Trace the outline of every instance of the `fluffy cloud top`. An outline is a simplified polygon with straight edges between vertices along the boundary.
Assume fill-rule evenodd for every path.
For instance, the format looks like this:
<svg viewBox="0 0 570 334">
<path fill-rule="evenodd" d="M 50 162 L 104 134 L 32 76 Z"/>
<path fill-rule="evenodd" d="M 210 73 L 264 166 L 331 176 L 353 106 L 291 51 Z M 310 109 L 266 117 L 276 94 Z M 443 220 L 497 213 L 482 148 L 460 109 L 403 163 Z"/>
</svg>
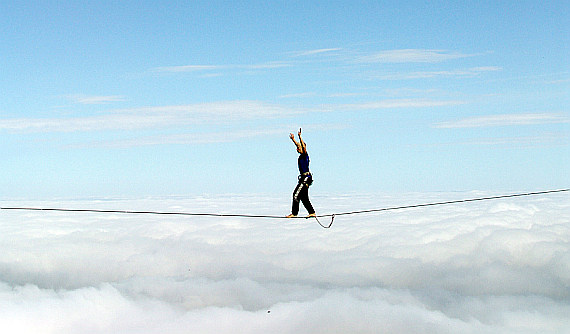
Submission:
<svg viewBox="0 0 570 334">
<path fill-rule="evenodd" d="M 330 230 L 321 229 L 314 220 L 281 220 L 77 213 L 0 211 L 2 219 L 0 270 L 0 320 L 7 333 L 82 333 L 105 332 L 138 333 L 174 332 L 181 333 L 372 333 L 564 333 L 570 326 L 570 223 L 570 199 L 563 193 L 542 196 L 339 217 Z M 132 200 L 100 200 L 28 202 L 4 202 L 3 207 L 20 205 L 48 207 L 272 214 L 286 214 L 289 209 L 289 197 L 229 196 Z M 439 194 L 335 196 L 313 196 L 317 212 L 327 213 L 467 198 L 490 194 Z"/>
</svg>

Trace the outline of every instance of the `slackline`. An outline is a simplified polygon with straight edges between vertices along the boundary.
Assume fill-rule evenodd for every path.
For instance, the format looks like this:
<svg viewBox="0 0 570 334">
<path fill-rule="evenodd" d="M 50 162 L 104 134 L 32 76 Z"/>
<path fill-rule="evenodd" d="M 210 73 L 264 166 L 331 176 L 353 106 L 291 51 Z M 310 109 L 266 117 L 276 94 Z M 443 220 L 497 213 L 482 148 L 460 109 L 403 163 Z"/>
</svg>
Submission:
<svg viewBox="0 0 570 334">
<path fill-rule="evenodd" d="M 544 191 L 521 193 L 496 196 L 437 202 L 391 207 L 337 213 L 333 214 L 328 214 L 313 216 L 322 228 L 330 228 L 332 225 L 336 216 L 369 213 L 417 208 L 453 204 L 480 201 L 536 195 L 564 192 L 569 191 L 570 187 L 566 189 L 550 190 Z M 191 216 L 229 217 L 258 218 L 287 219 L 283 216 L 269 215 L 235 214 L 203 213 L 175 212 L 141 211 L 119 210 L 78 209 L 46 208 L 22 207 L 0 207 L 1 210 L 16 210 L 39 211 L 77 212 L 110 213 L 133 214 L 168 215 Z M 323 225 L 318 218 L 324 218 L 331 217 L 330 225 Z M 310 217 L 293 217 L 296 218 L 312 218 Z"/>
</svg>

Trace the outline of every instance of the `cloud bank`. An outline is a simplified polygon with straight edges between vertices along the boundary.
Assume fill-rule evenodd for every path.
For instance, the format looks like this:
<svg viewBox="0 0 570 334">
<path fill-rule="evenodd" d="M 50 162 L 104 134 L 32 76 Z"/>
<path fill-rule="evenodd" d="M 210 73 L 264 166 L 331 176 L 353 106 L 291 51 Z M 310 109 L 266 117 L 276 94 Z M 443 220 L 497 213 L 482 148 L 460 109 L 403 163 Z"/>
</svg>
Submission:
<svg viewBox="0 0 570 334">
<path fill-rule="evenodd" d="M 2 218 L 0 265 L 0 320 L 6 333 L 82 333 L 105 332 L 136 333 L 176 332 L 181 333 L 492 333 L 564 333 L 570 326 L 570 215 L 570 200 L 566 193 L 541 196 L 352 216 L 340 216 L 330 230 L 321 229 L 313 220 L 278 220 L 107 214 L 92 214 L 0 211 Z M 3 207 L 21 205 L 53 207 L 235 213 L 287 214 L 290 198 L 252 195 L 180 197 L 131 200 L 106 199 L 73 201 L 3 201 Z M 493 195 L 478 193 L 435 194 L 312 196 L 317 212 L 327 213 Z"/>
</svg>

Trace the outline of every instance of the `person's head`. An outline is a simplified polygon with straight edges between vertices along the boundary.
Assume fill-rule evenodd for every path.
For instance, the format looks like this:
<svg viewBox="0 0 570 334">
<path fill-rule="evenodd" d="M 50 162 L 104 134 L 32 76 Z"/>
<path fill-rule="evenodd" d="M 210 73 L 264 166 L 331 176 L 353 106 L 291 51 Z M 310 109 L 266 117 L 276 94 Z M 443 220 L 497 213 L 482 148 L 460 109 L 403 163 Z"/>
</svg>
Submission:
<svg viewBox="0 0 570 334">
<path fill-rule="evenodd" d="M 297 152 L 300 154 L 304 153 L 306 150 L 306 148 L 302 145 L 300 143 L 296 145 L 297 147 Z"/>
</svg>

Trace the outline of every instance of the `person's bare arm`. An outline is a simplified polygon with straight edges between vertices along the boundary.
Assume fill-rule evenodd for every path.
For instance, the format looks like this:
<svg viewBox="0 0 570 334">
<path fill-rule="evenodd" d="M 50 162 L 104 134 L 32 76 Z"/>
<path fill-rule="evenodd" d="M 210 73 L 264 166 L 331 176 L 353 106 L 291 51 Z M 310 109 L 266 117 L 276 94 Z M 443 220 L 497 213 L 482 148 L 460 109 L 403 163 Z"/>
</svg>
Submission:
<svg viewBox="0 0 570 334">
<path fill-rule="evenodd" d="M 298 133 L 299 141 L 299 142 L 296 141 L 293 133 L 290 133 L 290 138 L 296 146 L 299 153 L 306 153 L 306 145 L 302 139 L 301 134 L 301 130 L 300 128 Z"/>
<path fill-rule="evenodd" d="M 290 133 L 290 138 L 297 147 L 299 146 L 299 142 L 298 144 L 297 141 L 296 142 L 295 137 L 293 133 Z"/>
<path fill-rule="evenodd" d="M 300 127 L 298 134 L 299 140 L 299 144 L 301 148 L 301 153 L 307 153 L 306 146 L 306 145 L 301 136 L 301 129 Z"/>
</svg>

